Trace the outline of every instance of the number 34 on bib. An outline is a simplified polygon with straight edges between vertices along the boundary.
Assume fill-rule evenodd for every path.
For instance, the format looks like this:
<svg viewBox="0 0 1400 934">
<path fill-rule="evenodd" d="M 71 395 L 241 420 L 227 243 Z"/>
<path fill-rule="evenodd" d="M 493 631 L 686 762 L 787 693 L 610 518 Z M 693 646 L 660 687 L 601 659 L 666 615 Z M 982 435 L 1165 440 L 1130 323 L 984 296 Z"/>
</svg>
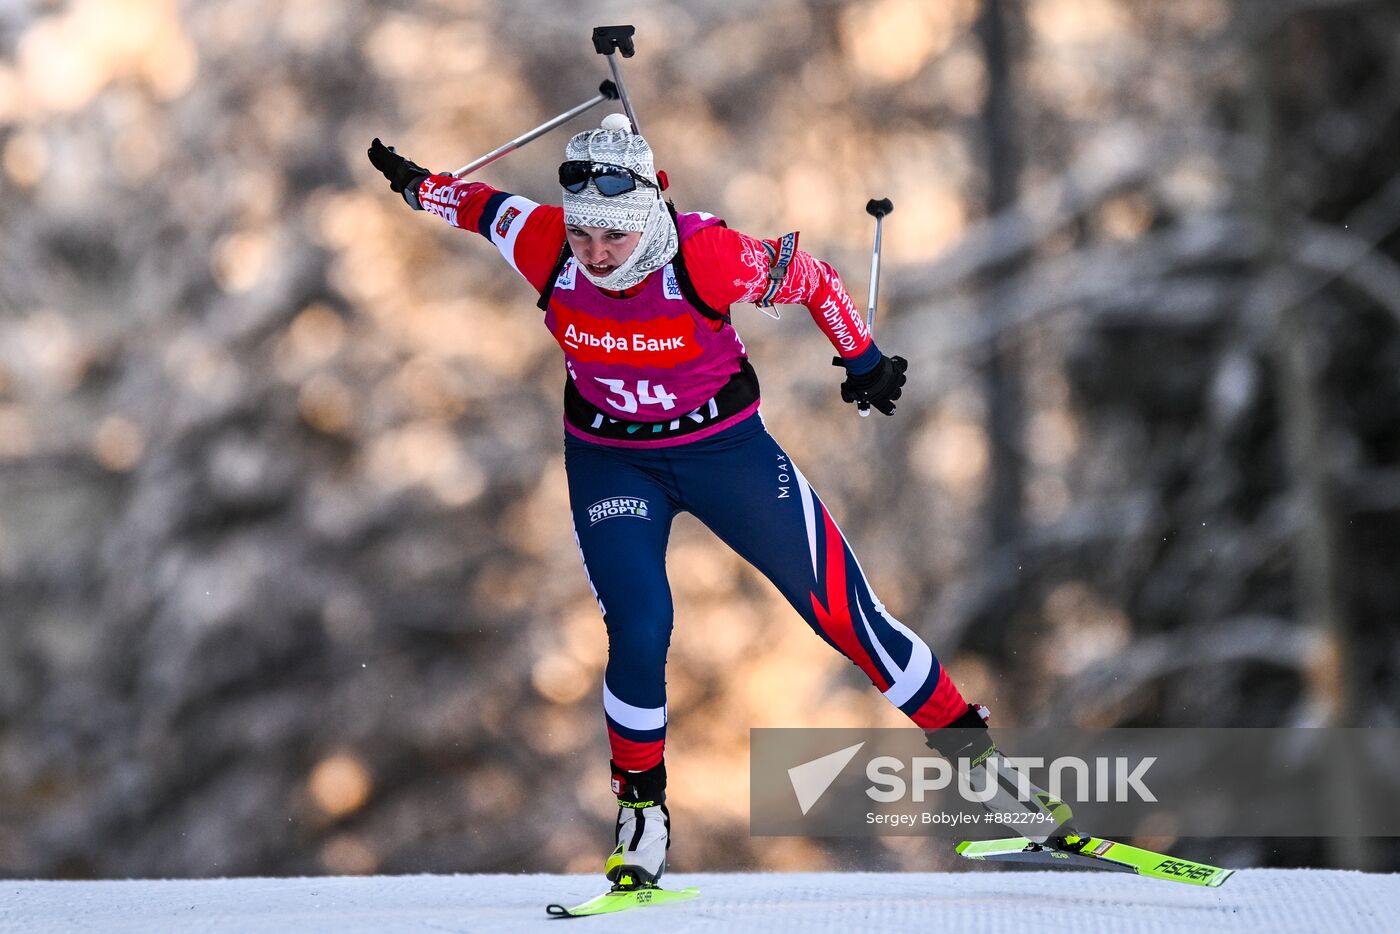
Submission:
<svg viewBox="0 0 1400 934">
<path fill-rule="evenodd" d="M 674 407 L 676 396 L 667 392 L 661 384 L 652 385 L 649 380 L 637 380 L 635 395 L 627 386 L 625 380 L 595 377 L 596 381 L 609 388 L 610 394 L 606 401 L 617 410 L 624 413 L 636 413 L 639 409 L 639 405 L 660 405 L 663 411 L 668 411 Z"/>
</svg>

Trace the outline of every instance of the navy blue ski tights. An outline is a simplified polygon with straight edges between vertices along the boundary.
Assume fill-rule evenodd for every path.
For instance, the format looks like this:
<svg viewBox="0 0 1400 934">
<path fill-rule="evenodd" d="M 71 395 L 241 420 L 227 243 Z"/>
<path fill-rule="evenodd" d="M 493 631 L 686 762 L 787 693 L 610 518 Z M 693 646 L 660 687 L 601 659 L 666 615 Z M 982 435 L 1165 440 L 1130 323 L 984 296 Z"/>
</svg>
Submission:
<svg viewBox="0 0 1400 934">
<path fill-rule="evenodd" d="M 604 617 L 610 646 L 602 693 L 613 761 L 622 769 L 640 772 L 662 761 L 667 716 L 664 669 L 674 619 L 664 557 L 673 516 L 688 511 L 768 578 L 821 638 L 856 664 L 885 696 L 921 728 L 944 727 L 966 711 L 967 705 L 924 641 L 885 610 L 828 510 L 756 415 L 700 441 L 662 448 L 614 448 L 566 435 L 566 466 L 575 532 L 588 578 Z"/>
</svg>

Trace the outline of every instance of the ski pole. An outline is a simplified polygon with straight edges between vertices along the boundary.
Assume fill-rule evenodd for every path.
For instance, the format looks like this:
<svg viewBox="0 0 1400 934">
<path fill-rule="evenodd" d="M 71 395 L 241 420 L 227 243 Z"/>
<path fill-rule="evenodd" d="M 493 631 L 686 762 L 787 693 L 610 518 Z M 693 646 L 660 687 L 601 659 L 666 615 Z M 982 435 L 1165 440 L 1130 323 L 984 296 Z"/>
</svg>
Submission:
<svg viewBox="0 0 1400 934">
<path fill-rule="evenodd" d="M 463 177 L 491 163 L 606 100 L 617 100 L 619 96 L 618 87 L 613 81 L 605 80 L 599 85 L 599 93 L 592 98 L 546 122 L 485 155 L 463 166 L 451 174 L 458 178 Z"/>
<path fill-rule="evenodd" d="M 894 210 L 892 202 L 889 198 L 879 199 L 871 199 L 866 206 L 866 211 L 876 219 L 876 224 L 871 267 L 868 300 L 867 328 L 873 339 L 878 290 L 878 285 L 882 239 L 882 219 Z M 870 408 L 869 403 L 859 403 L 859 417 L 868 417 Z"/>
<path fill-rule="evenodd" d="M 636 30 L 632 24 L 618 26 L 601 26 L 593 28 L 592 39 L 596 52 L 606 56 L 613 80 L 634 134 L 641 135 L 641 130 L 628 96 L 615 53 L 620 52 L 623 57 L 630 58 L 636 53 L 632 38 Z"/>
</svg>

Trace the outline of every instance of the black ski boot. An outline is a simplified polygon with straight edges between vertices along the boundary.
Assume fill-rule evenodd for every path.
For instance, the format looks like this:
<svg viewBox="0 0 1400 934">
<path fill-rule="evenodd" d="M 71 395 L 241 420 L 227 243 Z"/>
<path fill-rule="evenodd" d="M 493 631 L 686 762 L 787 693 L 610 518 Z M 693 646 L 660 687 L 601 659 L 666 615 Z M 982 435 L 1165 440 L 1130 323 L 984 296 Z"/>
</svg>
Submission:
<svg viewBox="0 0 1400 934">
<path fill-rule="evenodd" d="M 1032 821 L 1007 821 L 1006 828 L 1035 843 L 1073 851 L 1085 840 L 1071 824 L 1072 812 L 1068 805 L 1033 784 L 1029 784 L 1029 801 L 1018 798 L 1016 774 L 990 736 L 987 724 L 989 713 L 982 705 L 969 705 L 968 710 L 954 722 L 940 729 L 926 731 L 927 745 L 939 752 L 967 777 L 968 787 L 984 787 L 988 779 L 990 764 L 997 778 L 995 795 L 982 805 L 991 814 L 1024 815 L 1028 813 L 1038 815 Z"/>
</svg>

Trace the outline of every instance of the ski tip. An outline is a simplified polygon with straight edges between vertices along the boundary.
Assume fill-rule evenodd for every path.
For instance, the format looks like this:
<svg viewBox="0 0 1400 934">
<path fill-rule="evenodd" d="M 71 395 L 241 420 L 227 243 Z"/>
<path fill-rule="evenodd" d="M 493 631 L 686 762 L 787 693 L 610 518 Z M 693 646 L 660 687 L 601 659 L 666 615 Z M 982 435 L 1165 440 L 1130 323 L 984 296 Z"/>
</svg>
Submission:
<svg viewBox="0 0 1400 934">
<path fill-rule="evenodd" d="M 1230 869 L 1222 869 L 1216 876 L 1206 883 L 1207 887 L 1217 888 L 1224 884 L 1227 880 L 1235 874 L 1236 870 Z"/>
</svg>

